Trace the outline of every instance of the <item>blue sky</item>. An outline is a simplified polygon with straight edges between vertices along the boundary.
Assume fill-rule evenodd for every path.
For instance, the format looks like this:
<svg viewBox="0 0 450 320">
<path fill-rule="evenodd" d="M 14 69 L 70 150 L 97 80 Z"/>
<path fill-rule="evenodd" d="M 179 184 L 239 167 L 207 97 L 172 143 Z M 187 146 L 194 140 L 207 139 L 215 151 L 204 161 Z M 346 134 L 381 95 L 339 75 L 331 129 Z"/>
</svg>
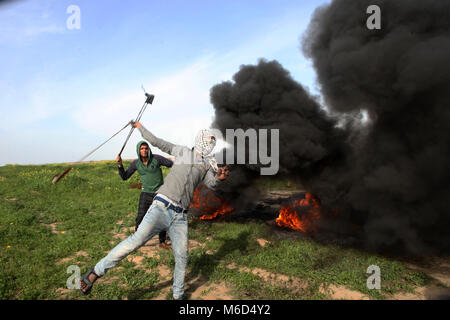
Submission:
<svg viewBox="0 0 450 320">
<path fill-rule="evenodd" d="M 108 0 L 86 1 L 44 0 L 39 1 L 23 0 L 0 6 L 0 149 L 0 164 L 38 164 L 77 161 L 136 116 L 144 100 L 141 84 L 149 92 L 155 94 L 154 104 L 148 107 L 140 122 L 157 136 L 174 143 L 192 146 L 197 130 L 209 126 L 215 112 L 209 98 L 209 90 L 214 85 L 231 79 L 242 64 L 256 64 L 260 58 L 279 61 L 291 74 L 293 78 L 316 93 L 315 74 L 310 61 L 306 60 L 300 49 L 300 39 L 308 24 L 314 9 L 328 1 L 277 0 L 179 1 L 124 1 Z M 127 129 L 86 160 L 114 159 L 126 138 Z M 80 29 L 69 29 L 66 23 L 72 14 L 66 11 L 71 4 L 80 8 Z M 135 145 L 142 138 L 136 130 L 132 136 L 123 154 L 124 159 L 135 157 Z"/>
</svg>

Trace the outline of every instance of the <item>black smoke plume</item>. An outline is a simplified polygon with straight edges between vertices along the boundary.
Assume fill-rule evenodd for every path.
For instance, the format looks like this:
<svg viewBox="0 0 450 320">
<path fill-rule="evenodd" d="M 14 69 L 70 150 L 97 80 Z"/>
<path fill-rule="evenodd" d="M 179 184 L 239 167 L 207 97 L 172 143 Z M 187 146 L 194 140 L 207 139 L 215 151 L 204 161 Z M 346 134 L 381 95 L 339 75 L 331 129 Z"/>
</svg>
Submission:
<svg viewBox="0 0 450 320">
<path fill-rule="evenodd" d="M 447 252 L 450 241 L 448 230 L 449 222 L 448 198 L 450 194 L 449 174 L 450 116 L 450 1 L 397 0 L 393 1 L 359 1 L 335 0 L 329 5 L 317 9 L 302 43 L 304 51 L 313 61 L 326 105 L 334 112 L 356 112 L 367 109 L 369 116 L 369 126 L 365 129 L 363 143 L 353 146 L 355 154 L 344 172 L 332 172 L 326 180 L 344 185 L 342 199 L 362 225 L 365 242 L 372 247 L 401 247 L 411 252 L 429 251 L 433 247 Z M 369 30 L 366 26 L 366 10 L 369 5 L 378 5 L 381 10 L 381 29 Z"/>
<path fill-rule="evenodd" d="M 345 148 L 346 133 L 336 128 L 337 120 L 328 117 L 317 101 L 317 97 L 312 96 L 304 87 L 292 79 L 288 71 L 275 61 L 268 62 L 261 59 L 257 66 L 248 65 L 244 66 L 233 76 L 233 80 L 214 86 L 211 90 L 211 100 L 215 109 L 215 119 L 212 126 L 221 130 L 225 137 L 225 129 L 269 129 L 279 129 L 279 175 L 289 175 L 293 178 L 304 179 L 312 175 L 328 162 L 336 161 Z M 228 193 L 234 193 L 234 205 L 238 208 L 246 208 L 242 203 L 251 205 L 258 200 L 258 195 L 253 186 L 253 181 L 260 176 L 260 165 L 248 164 L 244 166 L 235 164 L 232 168 L 233 174 L 221 186 L 221 191 Z M 267 145 L 270 146 L 270 137 Z M 235 154 L 234 163 L 237 163 Z M 291 176 L 294 171 L 296 176 Z M 273 151 L 269 149 L 269 155 Z"/>
<path fill-rule="evenodd" d="M 450 226 L 450 173 L 448 169 L 450 139 L 450 2 L 437 0 L 426 1 L 418 0 L 334 0 L 330 4 L 317 8 L 302 42 L 303 51 L 313 62 L 325 107 L 321 106 L 316 98 L 292 79 L 279 63 L 261 60 L 257 66 L 242 66 L 231 82 L 222 83 L 212 88 L 211 97 L 216 113 L 214 126 L 222 130 L 229 128 L 280 128 L 280 173 L 286 172 L 300 179 L 309 190 L 320 199 L 322 211 L 339 210 L 336 217 L 322 220 L 324 229 L 344 234 L 354 232 L 361 244 L 370 249 L 418 253 L 449 252 L 450 236 L 448 230 Z M 381 10 L 381 29 L 369 30 L 365 24 L 369 15 L 365 12 L 369 5 L 378 5 Z M 368 121 L 362 122 L 359 116 L 364 109 L 368 115 Z M 240 186 L 251 180 L 246 177 L 234 185 Z"/>
</svg>

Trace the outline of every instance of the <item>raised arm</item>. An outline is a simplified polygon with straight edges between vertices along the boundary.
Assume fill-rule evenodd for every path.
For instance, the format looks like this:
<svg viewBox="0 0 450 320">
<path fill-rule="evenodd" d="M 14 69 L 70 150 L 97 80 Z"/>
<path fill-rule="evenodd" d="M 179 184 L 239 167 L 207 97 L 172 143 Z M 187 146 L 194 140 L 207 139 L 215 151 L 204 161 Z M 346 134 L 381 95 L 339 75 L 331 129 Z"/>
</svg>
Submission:
<svg viewBox="0 0 450 320">
<path fill-rule="evenodd" d="M 155 136 L 149 131 L 145 128 L 144 128 L 140 122 L 136 122 L 132 124 L 134 127 L 139 129 L 143 138 L 147 140 L 151 145 L 156 147 L 160 149 L 160 150 L 169 154 L 173 155 L 173 150 L 176 145 L 159 138 Z"/>
</svg>

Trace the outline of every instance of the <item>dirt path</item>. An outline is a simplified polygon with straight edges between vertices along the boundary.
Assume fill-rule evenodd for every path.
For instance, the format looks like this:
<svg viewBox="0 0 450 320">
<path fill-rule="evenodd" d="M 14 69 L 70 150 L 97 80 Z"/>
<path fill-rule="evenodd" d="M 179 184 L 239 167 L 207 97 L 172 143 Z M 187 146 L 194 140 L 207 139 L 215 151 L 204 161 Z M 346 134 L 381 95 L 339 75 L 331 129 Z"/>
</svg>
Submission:
<svg viewBox="0 0 450 320">
<path fill-rule="evenodd" d="M 230 290 L 225 283 L 212 283 L 207 279 L 200 277 L 196 277 L 190 278 L 189 273 L 186 275 L 185 292 L 193 300 L 227 300 L 236 299 L 236 297 L 232 295 Z M 125 259 L 136 264 L 135 268 L 144 268 L 143 261 L 147 258 L 159 258 L 162 251 L 171 250 L 160 246 L 158 237 L 155 236 L 143 246 L 136 251 L 143 255 L 130 255 Z M 160 278 L 160 282 L 165 284 L 159 295 L 152 300 L 163 300 L 167 299 L 168 293 L 171 291 L 173 278 L 173 272 L 166 265 L 159 265 L 157 268 Z M 121 241 L 127 237 L 127 231 L 133 231 L 134 227 L 128 228 L 121 228 L 120 233 L 113 233 L 113 237 Z M 189 239 L 189 251 L 204 245 L 195 240 Z M 124 222 L 121 220 L 116 223 L 121 226 Z M 167 242 L 170 246 L 170 244 L 170 238 Z"/>
<path fill-rule="evenodd" d="M 446 259 L 438 257 L 428 257 L 425 262 L 412 262 L 406 263 L 407 268 L 427 274 L 431 279 L 430 285 L 416 288 L 414 293 L 403 293 L 395 294 L 391 299 L 402 300 L 450 300 L 450 259 Z"/>
<path fill-rule="evenodd" d="M 450 298 L 450 261 L 442 259 L 436 258 L 427 265 L 407 264 L 408 268 L 426 273 L 432 280 L 428 286 L 416 288 L 413 293 L 399 293 L 388 297 L 388 299 L 401 300 L 422 300 Z M 229 287 L 224 283 L 212 283 L 206 279 L 197 278 L 187 280 L 185 287 L 186 293 L 190 295 L 190 299 L 197 300 L 223 300 L 238 299 L 232 293 Z M 226 265 L 227 268 L 240 270 L 238 272 L 247 272 L 257 275 L 265 281 L 273 285 L 282 286 L 286 287 L 294 292 L 299 292 L 308 286 L 307 282 L 302 279 L 274 273 L 258 268 L 253 268 L 239 267 L 233 263 Z M 366 300 L 371 299 L 366 294 L 337 285 L 332 284 L 328 286 L 321 286 L 320 292 L 328 297 L 328 299 L 361 300 Z M 159 250 L 167 250 L 159 247 L 158 238 L 155 237 L 138 250 L 146 257 L 159 257 Z M 158 267 L 158 271 L 163 282 L 166 281 L 171 283 L 172 279 L 172 271 L 164 265 Z M 127 258 L 135 263 L 138 268 L 145 257 L 142 256 L 130 256 Z M 154 299 L 161 300 L 165 299 L 172 285 L 168 285 L 159 296 Z M 194 240 L 189 240 L 189 247 L 191 250 L 204 245 Z M 264 246 L 269 243 L 266 239 L 256 239 L 260 246 Z M 189 279 L 189 273 L 186 278 Z M 443 287 L 442 284 L 448 287 Z"/>
<path fill-rule="evenodd" d="M 413 262 L 405 263 L 407 268 L 427 274 L 431 279 L 430 284 L 423 287 L 418 287 L 411 293 L 399 293 L 386 297 L 391 300 L 419 300 L 442 299 L 450 299 L 450 259 L 434 258 L 429 258 L 426 263 Z M 232 289 L 225 282 L 215 283 L 200 276 L 192 277 L 188 272 L 186 276 L 185 291 L 191 300 L 230 300 L 239 298 L 232 293 Z M 308 282 L 303 279 L 274 273 L 264 269 L 243 267 L 223 261 L 227 268 L 254 274 L 261 278 L 264 282 L 281 287 L 285 287 L 294 293 L 298 292 L 300 296 L 302 290 L 308 287 Z M 158 237 L 154 236 L 148 243 L 137 250 L 138 254 L 129 255 L 126 259 L 134 263 L 136 268 L 145 269 L 144 264 L 145 258 L 159 258 L 162 252 L 169 249 L 160 246 Z M 367 300 L 371 298 L 365 294 L 342 286 L 332 284 L 327 286 L 321 285 L 318 291 L 331 300 L 339 299 L 350 300 Z M 164 265 L 160 265 L 156 267 L 160 277 L 161 293 L 153 300 L 164 300 L 168 298 L 172 287 L 172 270 Z M 128 231 L 134 230 L 134 228 L 122 227 L 119 233 L 113 231 L 113 237 L 119 240 L 126 239 Z M 190 239 L 189 244 L 189 250 L 205 246 L 201 242 Z M 256 239 L 260 247 L 271 243 L 264 239 Z M 84 252 L 79 252 L 75 255 L 88 255 Z M 124 221 L 118 221 L 117 225 L 122 225 Z M 67 262 L 69 257 L 58 263 Z M 61 289 L 61 294 L 63 295 L 67 292 Z M 214 252 L 207 251 L 206 254 L 214 254 Z"/>
</svg>

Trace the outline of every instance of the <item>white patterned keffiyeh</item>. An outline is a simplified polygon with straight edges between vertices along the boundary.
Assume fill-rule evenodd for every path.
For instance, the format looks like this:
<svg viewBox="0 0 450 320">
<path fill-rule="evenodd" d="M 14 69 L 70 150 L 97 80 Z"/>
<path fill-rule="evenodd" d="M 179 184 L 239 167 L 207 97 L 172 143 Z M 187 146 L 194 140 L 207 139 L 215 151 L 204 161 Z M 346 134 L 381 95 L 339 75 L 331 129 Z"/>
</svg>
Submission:
<svg viewBox="0 0 450 320">
<path fill-rule="evenodd" d="M 217 162 L 213 156 L 208 156 L 214 148 L 216 144 L 216 139 L 214 135 L 207 129 L 203 129 L 196 135 L 194 150 L 207 160 L 217 173 Z"/>
</svg>

